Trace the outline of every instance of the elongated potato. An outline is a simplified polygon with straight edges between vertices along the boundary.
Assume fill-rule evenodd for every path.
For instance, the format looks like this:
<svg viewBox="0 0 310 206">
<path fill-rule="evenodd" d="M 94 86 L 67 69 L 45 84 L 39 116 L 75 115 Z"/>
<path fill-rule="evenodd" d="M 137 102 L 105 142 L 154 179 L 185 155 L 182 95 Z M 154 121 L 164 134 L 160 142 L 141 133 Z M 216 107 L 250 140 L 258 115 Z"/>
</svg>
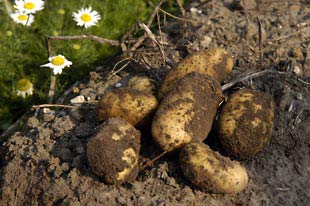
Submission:
<svg viewBox="0 0 310 206">
<path fill-rule="evenodd" d="M 187 143 L 193 140 L 203 141 L 207 136 L 211 128 L 217 109 L 217 107 L 221 99 L 222 95 L 220 84 L 212 78 L 208 76 L 195 73 L 192 73 L 185 76 L 162 101 L 154 117 L 152 124 L 152 135 L 155 141 L 165 151 L 171 151 L 182 146 Z"/>
<path fill-rule="evenodd" d="M 97 111 L 99 120 L 104 120 L 108 119 L 112 117 L 117 117 L 122 118 L 131 124 L 135 126 L 140 126 L 144 121 L 146 119 L 151 115 L 156 108 L 158 104 L 156 97 L 143 91 L 133 90 L 125 88 L 121 88 L 119 89 L 113 90 L 104 94 L 102 98 L 99 100 L 98 107 Z"/>
<path fill-rule="evenodd" d="M 158 98 L 161 99 L 170 91 L 177 82 L 187 74 L 192 72 L 196 72 L 202 74 L 206 74 L 212 77 L 220 82 L 224 80 L 230 73 L 233 67 L 233 58 L 228 52 L 221 48 L 216 48 L 214 49 L 204 50 L 193 53 L 178 63 L 178 65 L 174 68 L 172 68 L 166 76 L 158 92 Z"/>
<path fill-rule="evenodd" d="M 219 153 L 212 150 L 205 144 L 200 142 L 191 142 L 181 149 L 180 156 L 180 165 L 185 177 L 189 180 L 195 185 L 204 191 L 208 192 L 217 193 L 237 193 L 243 190 L 247 186 L 248 180 L 248 176 L 245 168 L 241 166 L 239 162 L 230 160 L 230 159 L 219 154 Z"/>
<path fill-rule="evenodd" d="M 125 121 L 121 119 L 117 118 L 111 118 L 102 125 L 100 127 L 95 135 L 91 138 L 87 144 L 87 156 L 88 162 L 93 172 L 104 179 L 106 183 L 113 184 L 119 184 L 132 181 L 137 177 L 138 173 L 138 162 L 140 147 L 140 132 L 131 125 Z"/>
<path fill-rule="evenodd" d="M 229 154 L 241 159 L 247 159 L 252 157 L 264 148 L 268 141 L 271 137 L 274 123 L 274 111 L 275 105 L 272 97 L 262 92 L 245 89 L 239 91 L 231 96 L 227 103 L 224 105 L 219 118 L 219 137 L 224 148 Z"/>
</svg>

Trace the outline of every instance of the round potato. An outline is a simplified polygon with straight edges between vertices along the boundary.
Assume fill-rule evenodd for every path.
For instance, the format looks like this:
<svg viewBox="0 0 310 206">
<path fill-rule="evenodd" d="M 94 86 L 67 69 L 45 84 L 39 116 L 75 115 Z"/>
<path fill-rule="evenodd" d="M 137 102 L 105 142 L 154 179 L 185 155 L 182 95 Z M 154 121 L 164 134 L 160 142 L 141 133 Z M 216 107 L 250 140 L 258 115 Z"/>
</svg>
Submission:
<svg viewBox="0 0 310 206">
<path fill-rule="evenodd" d="M 126 88 L 119 88 L 106 93 L 102 97 L 99 101 L 98 105 L 98 109 L 97 111 L 99 120 L 104 120 L 108 119 L 112 117 L 118 117 L 123 119 L 135 126 L 142 126 L 146 119 L 147 119 L 152 115 L 158 104 L 156 97 L 143 91 L 133 90 Z"/>
<path fill-rule="evenodd" d="M 271 137 L 274 123 L 274 111 L 275 105 L 272 97 L 262 92 L 247 89 L 243 89 L 233 94 L 225 105 L 224 105 L 219 118 L 219 137 L 224 148 L 229 154 L 241 159 L 247 159 L 252 157 L 264 148 L 268 141 Z"/>
<path fill-rule="evenodd" d="M 138 173 L 138 162 L 140 147 L 140 132 L 131 125 L 125 121 L 121 119 L 117 118 L 112 118 L 102 124 L 95 135 L 91 138 L 87 144 L 87 157 L 90 167 L 95 174 L 103 178 L 106 183 L 113 184 L 119 184 L 132 181 L 137 177 Z"/>
<path fill-rule="evenodd" d="M 185 76 L 162 101 L 154 117 L 152 124 L 152 135 L 154 139 L 164 151 L 171 151 L 182 146 L 187 143 L 193 140 L 203 141 L 207 136 L 211 128 L 217 109 L 219 103 L 222 97 L 222 93 L 220 85 L 216 80 L 208 76 L 195 73 L 192 73 Z"/>
<path fill-rule="evenodd" d="M 219 154 L 219 153 L 212 150 L 205 144 L 201 142 L 191 142 L 181 149 L 180 156 L 180 165 L 185 177 L 195 185 L 204 191 L 208 192 L 217 193 L 237 193 L 243 190 L 247 186 L 248 180 L 248 176 L 245 168 L 241 166 L 239 162 L 230 160 L 230 159 Z"/>
<path fill-rule="evenodd" d="M 142 91 L 146 92 L 150 94 L 155 94 L 156 88 L 155 82 L 150 78 L 145 76 L 132 76 L 128 81 L 127 87 L 131 89 Z"/>
<path fill-rule="evenodd" d="M 178 63 L 176 67 L 171 69 L 166 76 L 158 92 L 158 98 L 161 99 L 170 91 L 177 82 L 187 74 L 192 72 L 196 72 L 202 74 L 206 74 L 212 77 L 220 82 L 224 80 L 228 76 L 232 70 L 234 62 L 232 56 L 225 50 L 221 48 L 216 48 L 214 49 L 204 50 L 193 53 Z"/>
</svg>

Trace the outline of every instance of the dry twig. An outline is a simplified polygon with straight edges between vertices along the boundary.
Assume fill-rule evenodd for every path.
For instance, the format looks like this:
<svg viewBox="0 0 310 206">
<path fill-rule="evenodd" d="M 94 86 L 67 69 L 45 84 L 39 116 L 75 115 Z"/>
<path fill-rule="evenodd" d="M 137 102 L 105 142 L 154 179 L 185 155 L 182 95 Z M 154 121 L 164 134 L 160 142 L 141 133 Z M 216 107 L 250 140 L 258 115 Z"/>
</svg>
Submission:
<svg viewBox="0 0 310 206">
<path fill-rule="evenodd" d="M 189 19 L 178 17 L 160 8 L 159 7 L 159 11 L 160 11 L 169 16 L 173 18 L 181 21 L 185 21 L 193 23 L 196 23 L 200 21 L 198 21 Z"/>
<path fill-rule="evenodd" d="M 148 161 L 143 165 L 140 167 L 140 171 L 142 171 L 148 167 L 152 167 L 154 164 L 154 162 L 158 160 L 168 153 L 169 152 L 165 151 L 163 152 L 154 158 L 150 160 L 146 160 Z"/>
<path fill-rule="evenodd" d="M 240 82 L 246 81 L 246 80 L 262 76 L 268 74 L 286 74 L 286 73 L 273 70 L 265 70 L 261 71 L 253 70 L 249 70 L 251 71 L 247 71 L 241 74 L 232 80 L 222 86 L 222 91 L 225 91 L 232 87 L 236 84 Z"/>
<path fill-rule="evenodd" d="M 68 108 L 75 108 L 75 106 L 70 105 L 54 104 L 42 104 L 40 105 L 34 105 L 32 106 L 32 110 L 34 110 L 42 108 L 49 108 L 53 107 Z"/>
<path fill-rule="evenodd" d="M 262 29 L 263 30 L 261 21 L 258 17 L 257 19 L 258 23 L 258 34 L 259 38 L 258 38 L 259 54 L 259 63 L 260 67 L 262 65 L 263 57 L 263 43 L 264 39 L 263 37 L 263 33 Z"/>
<path fill-rule="evenodd" d="M 164 60 L 165 63 L 166 59 L 166 58 L 164 50 L 162 46 L 157 40 L 155 36 L 149 28 L 143 23 L 139 23 L 139 25 L 141 28 L 142 29 L 143 29 L 148 37 L 158 46 Z"/>
<path fill-rule="evenodd" d="M 151 27 L 153 21 L 160 7 L 163 3 L 166 0 L 161 0 L 156 6 L 149 18 L 149 19 L 146 25 L 148 28 Z M 137 42 L 130 48 L 130 53 L 131 51 L 130 55 L 135 52 L 138 47 L 143 43 L 146 38 L 146 35 L 141 36 L 143 37 L 138 38 Z"/>
<path fill-rule="evenodd" d="M 113 68 L 109 74 L 107 78 L 108 80 L 110 79 L 125 68 L 130 62 L 131 59 L 133 59 L 129 57 L 127 58 L 122 59 L 115 64 Z M 116 70 L 116 69 L 120 63 L 121 64 L 122 62 L 126 61 L 127 61 L 123 66 Z"/>
<path fill-rule="evenodd" d="M 307 27 L 305 27 L 301 29 L 297 30 L 297 31 L 287 35 L 283 36 L 281 36 L 275 39 L 274 41 L 277 41 L 286 39 L 298 34 L 305 30 L 310 28 L 308 25 Z"/>
</svg>

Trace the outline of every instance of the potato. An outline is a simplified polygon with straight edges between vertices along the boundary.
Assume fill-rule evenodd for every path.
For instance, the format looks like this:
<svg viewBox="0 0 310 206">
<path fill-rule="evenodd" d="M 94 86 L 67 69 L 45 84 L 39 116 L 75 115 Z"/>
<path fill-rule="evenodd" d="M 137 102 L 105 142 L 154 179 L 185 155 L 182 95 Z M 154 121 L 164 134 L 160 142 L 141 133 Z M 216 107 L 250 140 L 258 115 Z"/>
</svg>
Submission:
<svg viewBox="0 0 310 206">
<path fill-rule="evenodd" d="M 206 192 L 219 193 L 237 193 L 243 190 L 247 186 L 248 180 L 248 176 L 245 168 L 241 166 L 239 162 L 230 160 L 230 159 L 219 154 L 219 153 L 212 150 L 206 145 L 200 142 L 191 142 L 181 149 L 180 156 L 180 165 L 182 169 L 184 176 L 195 185 L 201 189 Z"/>
<path fill-rule="evenodd" d="M 155 141 L 165 151 L 171 151 L 182 146 L 190 141 L 195 140 L 203 141 L 207 136 L 211 128 L 213 120 L 217 111 L 217 107 L 221 99 L 222 95 L 220 84 L 212 78 L 208 76 L 195 73 L 192 73 L 185 76 L 162 101 L 154 117 L 152 124 L 152 135 Z"/>
<path fill-rule="evenodd" d="M 156 97 L 150 94 L 143 92 L 144 91 L 133 90 L 126 88 L 119 88 L 106 93 L 102 97 L 99 101 L 97 111 L 99 120 L 104 120 L 108 119 L 112 117 L 117 117 L 122 118 L 131 124 L 135 126 L 139 126 L 143 124 L 145 120 L 151 116 L 153 112 L 156 108 L 158 104 Z"/>
<path fill-rule="evenodd" d="M 125 182 L 129 182 L 134 180 L 138 174 L 138 162 L 140 147 L 140 132 L 131 125 L 124 120 L 117 118 L 111 118 L 101 125 L 96 134 L 91 138 L 87 144 L 87 157 L 90 167 L 95 174 L 103 178 L 106 183 L 113 184 L 121 184 Z"/>
<path fill-rule="evenodd" d="M 156 88 L 155 82 L 151 78 L 144 76 L 132 76 L 128 81 L 127 87 L 131 89 L 142 91 L 146 92 L 150 94 L 155 94 Z"/>
<path fill-rule="evenodd" d="M 219 118 L 219 137 L 224 148 L 229 154 L 241 159 L 247 159 L 252 157 L 264 148 L 272 134 L 274 118 L 274 111 L 275 105 L 272 97 L 264 93 L 254 90 L 244 89 L 233 94 L 225 105 L 224 105 Z"/>
<path fill-rule="evenodd" d="M 158 98 L 161 99 L 170 91 L 177 82 L 187 74 L 192 72 L 196 72 L 202 74 L 206 74 L 212 77 L 220 82 L 224 80 L 230 73 L 233 67 L 233 58 L 228 52 L 221 48 L 216 48 L 214 49 L 204 50 L 193 53 L 178 63 L 176 67 L 170 70 L 166 76 L 158 92 Z"/>
</svg>

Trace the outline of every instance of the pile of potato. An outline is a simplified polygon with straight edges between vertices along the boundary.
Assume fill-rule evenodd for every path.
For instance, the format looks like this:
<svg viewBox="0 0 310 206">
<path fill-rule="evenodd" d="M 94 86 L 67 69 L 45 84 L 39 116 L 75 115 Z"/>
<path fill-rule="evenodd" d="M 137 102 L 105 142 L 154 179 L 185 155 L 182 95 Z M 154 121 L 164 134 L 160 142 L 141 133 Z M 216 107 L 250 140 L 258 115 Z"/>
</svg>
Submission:
<svg viewBox="0 0 310 206">
<path fill-rule="evenodd" d="M 98 119 L 104 123 L 97 130 L 96 134 L 90 139 L 87 145 L 87 156 L 90 167 L 95 174 L 101 177 L 109 184 L 120 184 L 134 180 L 138 174 L 138 162 L 140 147 L 140 134 L 139 129 L 151 124 L 151 132 L 154 140 L 161 149 L 166 152 L 179 152 L 179 162 L 185 177 L 195 185 L 205 191 L 215 193 L 237 193 L 244 189 L 248 182 L 248 176 L 246 170 L 238 161 L 234 161 L 212 150 L 203 142 L 209 134 L 223 96 L 220 83 L 229 75 L 233 67 L 233 57 L 223 49 L 217 48 L 196 52 L 184 59 L 174 68 L 168 72 L 155 98 L 154 91 L 155 86 L 152 81 L 146 77 L 132 77 L 126 87 L 113 90 L 105 93 L 98 103 Z M 272 134 L 274 117 L 274 100 L 266 94 L 258 91 L 243 89 L 232 95 L 220 111 L 218 121 L 218 137 L 223 147 L 229 155 L 238 159 L 247 159 L 252 157 L 264 148 Z"/>
</svg>

